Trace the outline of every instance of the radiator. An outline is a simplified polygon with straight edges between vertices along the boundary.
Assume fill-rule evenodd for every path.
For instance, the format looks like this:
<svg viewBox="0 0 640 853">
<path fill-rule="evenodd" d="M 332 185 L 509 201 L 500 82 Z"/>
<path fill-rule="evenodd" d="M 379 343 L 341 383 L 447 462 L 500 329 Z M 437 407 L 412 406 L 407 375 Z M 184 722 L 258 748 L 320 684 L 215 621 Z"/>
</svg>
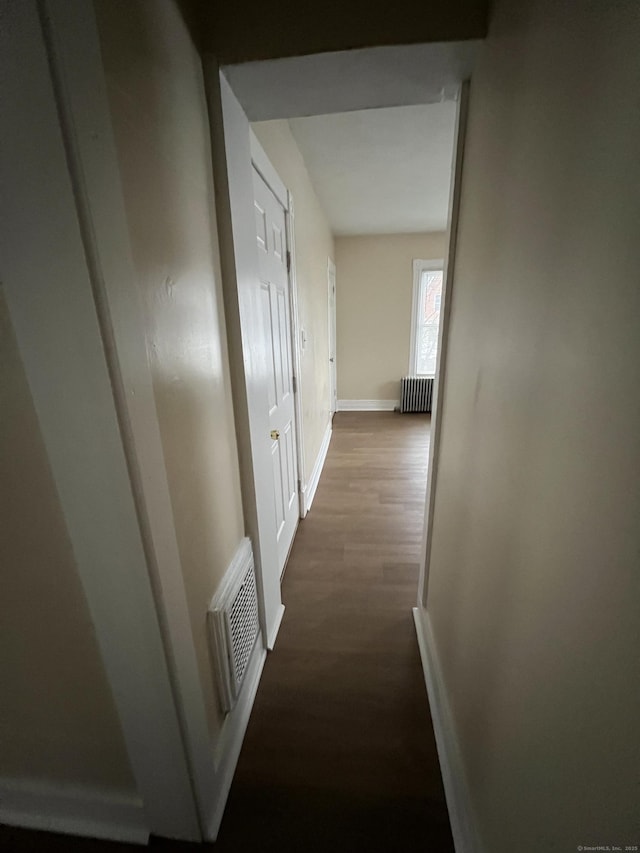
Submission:
<svg viewBox="0 0 640 853">
<path fill-rule="evenodd" d="M 219 590 L 214 596 L 208 610 L 209 634 L 213 657 L 216 666 L 220 700 L 224 712 L 231 711 L 240 692 L 245 674 L 259 633 L 258 608 L 254 563 L 250 540 L 245 537 L 224 577 Z"/>
<path fill-rule="evenodd" d="M 432 404 L 434 382 L 434 378 L 416 377 L 403 377 L 401 381 L 400 412 L 404 413 L 409 412 L 431 412 Z"/>
</svg>

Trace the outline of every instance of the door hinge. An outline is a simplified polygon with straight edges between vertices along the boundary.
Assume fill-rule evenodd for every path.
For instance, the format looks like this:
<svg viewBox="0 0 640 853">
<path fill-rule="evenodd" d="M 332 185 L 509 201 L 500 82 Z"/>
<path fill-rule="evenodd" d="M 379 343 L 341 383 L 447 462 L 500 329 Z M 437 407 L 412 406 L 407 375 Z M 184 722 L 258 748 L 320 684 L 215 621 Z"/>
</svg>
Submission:
<svg viewBox="0 0 640 853">
<path fill-rule="evenodd" d="M 295 375 L 293 375 L 292 378 L 292 384 L 293 394 L 297 393 L 297 379 Z"/>
<path fill-rule="evenodd" d="M 291 253 L 288 249 L 286 252 L 286 260 L 287 272 L 290 273 L 291 269 Z"/>
<path fill-rule="evenodd" d="M 301 479 L 299 479 L 297 480 L 297 484 L 298 492 L 301 493 L 302 491 L 302 483 Z"/>
</svg>

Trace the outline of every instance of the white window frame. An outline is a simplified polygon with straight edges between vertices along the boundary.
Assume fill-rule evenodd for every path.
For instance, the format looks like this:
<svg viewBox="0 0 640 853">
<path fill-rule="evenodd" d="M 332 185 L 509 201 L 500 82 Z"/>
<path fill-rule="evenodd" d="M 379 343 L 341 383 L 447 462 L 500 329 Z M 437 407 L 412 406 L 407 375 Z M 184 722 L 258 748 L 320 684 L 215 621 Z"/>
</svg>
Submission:
<svg viewBox="0 0 640 853">
<path fill-rule="evenodd" d="M 423 271 L 442 271 L 444 277 L 444 259 L 413 259 L 413 291 L 411 321 L 410 338 L 410 353 L 408 375 L 413 376 L 435 377 L 435 373 L 418 373 L 417 368 L 417 322 L 419 307 L 420 284 Z"/>
</svg>

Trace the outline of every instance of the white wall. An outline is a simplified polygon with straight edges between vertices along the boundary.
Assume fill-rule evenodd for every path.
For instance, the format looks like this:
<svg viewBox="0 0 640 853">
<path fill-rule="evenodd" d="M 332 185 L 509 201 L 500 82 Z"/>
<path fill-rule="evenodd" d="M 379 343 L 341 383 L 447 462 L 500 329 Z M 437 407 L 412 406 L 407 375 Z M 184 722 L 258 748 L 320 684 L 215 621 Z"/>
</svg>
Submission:
<svg viewBox="0 0 640 853">
<path fill-rule="evenodd" d="M 157 2 L 96 0 L 95 5 L 134 264 L 143 306 L 146 337 L 182 569 L 211 734 L 216 736 L 222 720 L 215 691 L 206 628 L 206 608 L 244 533 L 239 474 L 221 286 L 208 123 L 201 61 L 177 4 L 168 0 Z"/>
<path fill-rule="evenodd" d="M 106 792 L 137 794 L 114 702 L 98 648 L 93 625 L 77 571 L 74 555 L 39 427 L 37 417 L 4 298 L 0 295 L 0 476 L 2 487 L 0 538 L 0 596 L 3 612 L 0 622 L 0 682 L 3 691 L 0 706 L 0 783 L 5 779 L 49 783 L 53 789 L 66 783 Z"/>
<path fill-rule="evenodd" d="M 408 374 L 413 288 L 413 259 L 443 259 L 446 251 L 446 232 L 336 237 L 337 297 L 337 352 L 338 398 L 342 400 L 397 400 L 399 396 L 399 379 Z"/>
<path fill-rule="evenodd" d="M 269 158 L 294 199 L 296 264 L 300 328 L 306 333 L 306 346 L 301 355 L 301 388 L 305 453 L 305 469 L 308 477 L 313 470 L 329 420 L 328 284 L 327 263 L 329 258 L 334 258 L 334 242 L 326 217 L 317 197 L 301 155 L 286 120 L 254 123 L 252 127 Z"/>
<path fill-rule="evenodd" d="M 640 17 L 635 2 L 577 3 L 566 0 L 499 0 L 495 5 L 490 34 L 473 80 L 464 168 L 428 597 L 428 608 L 479 833 L 486 853 L 575 850 L 588 845 L 638 844 L 638 825 L 640 589 L 640 402 L 640 247 L 638 224 L 640 173 L 640 112 L 636 107 L 640 78 Z"/>
<path fill-rule="evenodd" d="M 24 417 L 26 454 L 35 456 L 18 488 L 41 487 L 47 488 L 47 477 L 37 466 L 46 467 L 50 486 L 41 506 L 50 511 L 32 521 L 57 562 L 38 566 L 41 549 L 22 546 L 17 559 L 9 548 L 9 597 L 27 597 L 22 579 L 11 577 L 26 556 L 26 569 L 36 583 L 43 571 L 60 569 L 62 604 L 46 594 L 52 579 L 46 578 L 32 595 L 51 599 L 36 609 L 24 600 L 15 605 L 30 622 L 22 627 L 32 652 L 40 635 L 43 643 L 57 646 L 52 674 L 60 670 L 61 699 L 50 715 L 73 727 L 76 709 L 60 712 L 59 706 L 77 700 L 62 673 L 65 666 L 73 667 L 77 649 L 62 650 L 59 638 L 79 643 L 78 660 L 91 661 L 91 636 L 97 642 L 138 791 L 95 788 L 76 770 L 83 759 L 57 751 L 53 778 L 40 765 L 36 771 L 10 768 L 11 778 L 1 780 L 0 819 L 12 823 L 144 840 L 150 832 L 193 840 L 200 835 L 149 575 L 149 569 L 114 399 L 117 375 L 108 368 L 98 312 L 102 313 L 90 224 L 81 209 L 85 174 L 76 169 L 77 187 L 72 186 L 70 143 L 77 141 L 69 114 L 63 110 L 78 79 L 69 71 L 78 56 L 60 44 L 68 34 L 80 52 L 86 47 L 91 59 L 82 65 L 90 78 L 97 55 L 91 10 L 81 4 L 4 4 L 0 43 L 2 114 L 10 117 L 0 138 L 2 288 L 38 424 L 42 452 L 29 448 L 28 419 Z M 38 672 L 50 660 L 46 649 L 28 674 L 20 673 L 32 689 L 21 715 L 36 757 L 27 748 L 21 758 L 38 765 L 37 729 L 30 727 L 41 681 L 45 696 L 50 674 Z M 65 573 L 65 552 L 71 550 L 89 614 L 66 614 L 66 606 L 78 605 L 77 588 Z M 107 134 L 86 134 L 97 149 L 108 150 Z M 95 735 L 100 752 L 113 744 L 98 731 Z M 109 701 L 95 716 L 109 719 Z M 62 21 L 71 8 L 75 11 L 70 28 Z M 20 379 L 16 382 L 14 406 L 20 405 Z M 17 446 L 10 422 L 6 442 Z M 89 676 L 83 688 L 92 691 L 97 681 Z M 100 754 L 97 773 L 111 758 Z M 16 653 L 15 636 L 4 650 Z M 30 537 L 30 529 L 11 533 Z M 69 746 L 79 743 L 74 731 Z M 60 535 L 61 516 L 66 530 Z"/>
</svg>

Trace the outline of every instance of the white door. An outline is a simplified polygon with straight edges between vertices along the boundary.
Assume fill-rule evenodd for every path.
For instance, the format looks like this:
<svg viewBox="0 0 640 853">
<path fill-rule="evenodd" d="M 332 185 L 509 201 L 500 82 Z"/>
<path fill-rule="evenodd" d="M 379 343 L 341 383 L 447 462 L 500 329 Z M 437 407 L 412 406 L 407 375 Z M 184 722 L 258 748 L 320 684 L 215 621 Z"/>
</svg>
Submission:
<svg viewBox="0 0 640 853">
<path fill-rule="evenodd" d="M 274 480 L 274 513 L 280 572 L 282 574 L 296 529 L 299 516 L 299 505 L 295 426 L 289 290 L 289 280 L 287 268 L 285 219 L 284 209 L 259 173 L 253 168 L 254 204 L 259 262 L 261 308 L 263 313 L 268 356 L 268 392 L 270 443 Z"/>
<path fill-rule="evenodd" d="M 337 381 L 336 358 L 336 268 L 334 263 L 329 258 L 328 263 L 328 294 L 329 316 L 329 391 L 330 415 L 332 418 L 337 409 Z"/>
</svg>

